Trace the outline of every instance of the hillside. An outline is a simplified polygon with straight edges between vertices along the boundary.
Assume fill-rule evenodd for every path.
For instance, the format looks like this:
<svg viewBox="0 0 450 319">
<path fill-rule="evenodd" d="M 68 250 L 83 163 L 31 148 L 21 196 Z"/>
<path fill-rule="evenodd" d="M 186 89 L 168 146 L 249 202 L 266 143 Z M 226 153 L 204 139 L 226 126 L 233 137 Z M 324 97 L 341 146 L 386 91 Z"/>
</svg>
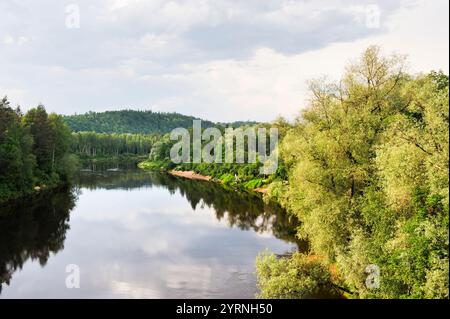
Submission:
<svg viewBox="0 0 450 319">
<path fill-rule="evenodd" d="M 71 129 L 76 132 L 85 131 L 91 131 L 101 133 L 134 133 L 139 134 L 166 133 L 177 127 L 191 127 L 193 120 L 197 118 L 176 113 L 164 113 L 149 111 L 123 110 L 119 111 L 91 112 L 76 115 L 64 116 L 64 119 Z M 216 125 L 212 122 L 202 120 L 202 127 L 210 127 Z"/>
<path fill-rule="evenodd" d="M 177 113 L 170 113 L 147 111 L 125 110 L 119 110 L 121 111 L 91 112 L 83 114 L 70 115 L 63 117 L 65 121 L 74 132 L 90 131 L 100 133 L 123 133 L 146 134 L 160 133 L 165 134 L 178 127 L 182 127 L 187 128 L 192 127 L 192 121 L 198 118 Z M 258 124 L 258 122 L 252 121 L 239 121 L 228 123 L 216 123 L 202 119 L 202 128 L 217 126 L 225 126 L 238 127 Z"/>
</svg>

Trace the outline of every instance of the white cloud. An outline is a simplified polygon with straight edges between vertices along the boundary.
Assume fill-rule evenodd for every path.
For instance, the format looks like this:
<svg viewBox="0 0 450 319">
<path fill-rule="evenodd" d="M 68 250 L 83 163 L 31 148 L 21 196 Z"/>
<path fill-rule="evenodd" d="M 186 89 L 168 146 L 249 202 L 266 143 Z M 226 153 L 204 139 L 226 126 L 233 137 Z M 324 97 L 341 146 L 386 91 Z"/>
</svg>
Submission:
<svg viewBox="0 0 450 319">
<path fill-rule="evenodd" d="M 397 53 L 402 54 L 408 53 L 411 72 L 426 72 L 441 69 L 448 73 L 448 56 L 449 50 L 447 21 L 448 13 L 448 1 L 433 5 L 428 1 L 422 1 L 415 6 L 403 9 L 384 22 L 390 31 L 386 34 L 369 37 L 359 41 L 336 43 L 331 44 L 324 48 L 296 55 L 284 55 L 268 48 L 258 49 L 250 59 L 242 61 L 236 60 L 222 60 L 186 66 L 180 74 L 164 75 L 164 80 L 173 81 L 179 85 L 187 85 L 191 87 L 195 98 L 185 100 L 178 98 L 163 99 L 155 103 L 162 109 L 178 110 L 183 105 L 187 105 L 196 113 L 215 120 L 229 120 L 236 119 L 236 113 L 243 119 L 271 120 L 278 114 L 290 117 L 294 117 L 307 102 L 308 95 L 306 81 L 325 75 L 337 80 L 344 71 L 345 66 L 362 53 L 364 49 L 373 44 L 380 45 L 385 54 Z M 198 105 L 194 104 L 199 100 L 203 102 Z"/>
<path fill-rule="evenodd" d="M 219 121 L 252 119 L 270 120 L 279 114 L 293 117 L 307 100 L 306 80 L 326 74 L 335 79 L 341 75 L 345 65 L 360 54 L 368 45 L 379 44 L 386 53 L 396 52 L 409 55 L 412 72 L 442 69 L 448 73 L 449 35 L 448 0 L 398 0 L 389 2 L 373 0 L 305 1 L 207 1 L 203 0 L 183 1 L 103 0 L 98 2 L 80 1 L 80 14 L 83 22 L 80 30 L 69 30 L 64 27 L 64 6 L 44 1 L 38 6 L 26 1 L 20 6 L 15 2 L 1 3 L 0 9 L 4 16 L 0 21 L 0 66 L 2 70 L 0 77 L 0 95 L 8 94 L 14 102 L 29 107 L 41 102 L 51 111 L 66 113 L 125 108 L 143 108 L 184 113 Z M 367 28 L 366 23 L 367 7 L 375 3 L 380 9 L 380 28 Z"/>
<path fill-rule="evenodd" d="M 4 37 L 3 42 L 3 43 L 7 45 L 12 44 L 14 44 L 15 40 L 14 37 L 10 36 L 12 35 L 8 35 Z"/>
</svg>

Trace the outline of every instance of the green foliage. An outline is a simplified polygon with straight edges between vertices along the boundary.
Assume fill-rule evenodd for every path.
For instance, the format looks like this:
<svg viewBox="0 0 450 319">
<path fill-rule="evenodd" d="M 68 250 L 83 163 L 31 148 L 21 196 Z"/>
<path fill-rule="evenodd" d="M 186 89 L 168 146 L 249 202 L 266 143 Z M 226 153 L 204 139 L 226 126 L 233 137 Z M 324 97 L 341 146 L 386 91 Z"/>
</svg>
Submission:
<svg viewBox="0 0 450 319">
<path fill-rule="evenodd" d="M 234 176 L 230 174 L 226 173 L 226 174 L 221 175 L 219 179 L 225 184 L 229 185 L 234 182 L 235 182 L 235 176 Z"/>
<path fill-rule="evenodd" d="M 177 142 L 170 140 L 168 133 L 160 138 L 152 145 L 150 153 L 149 160 L 139 166 L 146 169 L 159 169 L 167 167 L 178 170 L 185 171 L 193 171 L 202 175 L 209 176 L 225 185 L 251 190 L 257 188 L 266 186 L 274 180 L 281 180 L 287 178 L 287 170 L 282 160 L 279 160 L 277 172 L 268 176 L 261 176 L 260 171 L 262 164 L 257 160 L 253 163 L 235 163 L 236 153 L 236 146 L 233 155 L 234 163 L 185 163 L 175 164 L 171 162 L 170 155 L 171 147 Z M 243 153 L 244 159 L 248 159 L 248 140 L 244 140 Z M 250 128 L 256 130 L 260 127 L 266 127 L 266 124 L 259 124 L 251 127 L 243 126 L 242 129 Z M 222 147 L 222 160 L 225 160 L 225 147 Z M 248 126 L 248 122 L 236 122 L 240 124 L 246 123 Z M 192 154 L 192 140 L 191 142 L 191 156 Z M 224 127 L 221 127 L 223 135 Z M 277 127 L 282 124 L 276 124 Z M 229 127 L 233 125 L 226 125 Z"/>
<path fill-rule="evenodd" d="M 182 127 L 187 128 L 192 127 L 193 120 L 197 118 L 176 113 L 167 113 L 147 111 L 121 110 L 122 111 L 92 112 L 84 114 L 65 116 L 64 119 L 71 129 L 76 132 L 84 131 L 91 132 L 117 134 L 123 133 L 144 134 L 164 134 L 169 132 L 175 128 Z M 207 121 L 202 121 L 202 127 L 214 127 L 214 123 Z"/>
<path fill-rule="evenodd" d="M 329 291 L 333 289 L 330 273 L 326 267 L 316 259 L 310 257 L 304 254 L 296 253 L 288 258 L 278 258 L 273 254 L 265 252 L 258 256 L 256 262 L 258 285 L 261 292 L 257 297 L 264 298 L 276 298 L 291 299 L 310 298 L 320 296 L 324 290 Z"/>
<path fill-rule="evenodd" d="M 29 110 L 24 117 L 19 109 L 15 110 L 9 107 L 9 103 L 5 97 L 0 102 L 0 202 L 20 197 L 31 192 L 34 185 L 49 187 L 56 186 L 59 182 L 68 180 L 77 164 L 76 159 L 68 155 L 71 138 L 70 130 L 59 115 L 52 114 L 48 115 L 43 106 Z"/>
<path fill-rule="evenodd" d="M 248 189 L 255 189 L 262 186 L 264 182 L 264 179 L 260 178 L 256 178 L 249 181 L 244 184 L 244 187 Z"/>
<path fill-rule="evenodd" d="M 278 181 L 269 186 L 269 195 L 301 220 L 298 235 L 309 240 L 312 253 L 319 255 L 328 265 L 335 264 L 346 286 L 357 298 L 448 298 L 448 205 L 449 132 L 448 77 L 441 72 L 413 77 L 403 72 L 403 59 L 396 56 L 384 58 L 377 47 L 371 47 L 364 53 L 359 61 L 349 67 L 339 84 L 312 81 L 310 87 L 313 98 L 296 123 L 286 130 L 280 149 L 288 177 L 288 182 Z M 365 282 L 367 277 L 366 266 L 374 264 L 381 268 L 380 286 L 377 290 L 367 288 Z M 286 284 L 292 289 L 292 283 L 283 279 Z"/>
<path fill-rule="evenodd" d="M 32 147 L 33 139 L 28 129 L 21 124 L 22 115 L 19 109 L 14 110 L 9 107 L 9 103 L 5 97 L 0 102 L 0 202 L 21 196 L 25 190 L 31 189 L 33 182 L 33 169 L 35 165 L 35 157 L 32 153 Z"/>
<path fill-rule="evenodd" d="M 78 132 L 71 135 L 73 135 L 71 147 L 72 152 L 83 158 L 89 159 L 94 158 L 107 158 L 131 155 L 137 156 L 139 155 L 148 156 L 152 147 L 161 137 L 157 135 L 129 134 L 113 134 L 89 132 Z"/>
<path fill-rule="evenodd" d="M 176 165 L 171 162 L 167 161 L 145 161 L 138 164 L 138 166 L 139 168 L 149 170 L 160 170 L 167 171 L 175 168 Z"/>
<path fill-rule="evenodd" d="M 78 171 L 81 167 L 79 157 L 73 154 L 65 153 L 67 154 L 62 155 L 58 162 L 57 171 L 57 172 L 65 182 L 69 182 L 73 180 L 75 176 L 75 172 Z"/>
<path fill-rule="evenodd" d="M 413 197 L 414 215 L 407 219 L 401 219 L 397 222 L 395 234 L 385 245 L 387 252 L 379 257 L 384 266 L 384 275 L 381 279 L 381 287 L 377 295 L 386 298 L 448 298 L 448 278 L 449 274 L 448 265 L 448 208 L 444 208 L 441 195 L 426 195 L 427 192 L 419 192 Z"/>
</svg>

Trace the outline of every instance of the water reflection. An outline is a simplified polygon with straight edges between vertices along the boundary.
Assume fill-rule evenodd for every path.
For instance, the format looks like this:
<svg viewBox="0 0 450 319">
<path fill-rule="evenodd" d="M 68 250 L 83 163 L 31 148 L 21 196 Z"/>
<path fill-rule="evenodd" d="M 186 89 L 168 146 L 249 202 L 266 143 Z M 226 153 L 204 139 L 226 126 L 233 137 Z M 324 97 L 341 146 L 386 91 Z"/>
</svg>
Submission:
<svg viewBox="0 0 450 319">
<path fill-rule="evenodd" d="M 109 167 L 97 167 L 81 172 L 77 182 L 78 201 L 75 209 L 73 192 L 54 194 L 28 204 L 20 205 L 1 213 L 0 226 L 0 282 L 10 285 L 3 289 L 2 297 L 47 297 L 70 298 L 74 297 L 131 298 L 252 298 L 256 291 L 254 268 L 255 256 L 266 247 L 281 254 L 294 249 L 305 249 L 305 245 L 294 237 L 296 222 L 285 215 L 278 206 L 265 204 L 253 195 L 234 191 L 227 191 L 212 183 L 186 180 L 159 173 L 145 172 L 132 168 L 119 166 Z M 80 289 L 66 289 L 65 284 L 65 268 L 66 264 L 78 264 L 82 275 Z"/>
<path fill-rule="evenodd" d="M 80 187 L 92 190 L 99 189 L 117 189 L 130 190 L 145 187 L 161 187 L 167 189 L 172 195 L 178 192 L 187 199 L 194 211 L 198 206 L 210 208 L 218 220 L 225 219 L 230 227 L 235 226 L 243 230 L 252 230 L 259 233 L 270 232 L 277 238 L 297 244 L 300 251 L 307 251 L 307 243 L 295 237 L 298 221 L 294 216 L 288 215 L 276 204 L 266 204 L 260 199 L 259 195 L 250 193 L 232 190 L 226 190 L 221 186 L 213 183 L 194 181 L 172 176 L 168 174 L 156 172 L 145 172 L 124 167 L 118 169 L 113 173 L 108 167 L 97 167 L 97 171 L 88 172 L 84 171 L 79 176 L 78 183 Z"/>
<path fill-rule="evenodd" d="M 75 205 L 75 194 L 69 190 L 60 190 L 51 194 L 43 194 L 32 200 L 8 205 L 0 207 L 0 294 L 4 285 L 9 285 L 14 272 L 21 269 L 24 263 L 29 259 L 37 261 L 41 266 L 45 266 L 49 258 L 51 253 L 56 253 L 64 248 L 64 241 L 66 237 L 66 233 L 69 228 L 69 217 L 70 211 Z"/>
</svg>

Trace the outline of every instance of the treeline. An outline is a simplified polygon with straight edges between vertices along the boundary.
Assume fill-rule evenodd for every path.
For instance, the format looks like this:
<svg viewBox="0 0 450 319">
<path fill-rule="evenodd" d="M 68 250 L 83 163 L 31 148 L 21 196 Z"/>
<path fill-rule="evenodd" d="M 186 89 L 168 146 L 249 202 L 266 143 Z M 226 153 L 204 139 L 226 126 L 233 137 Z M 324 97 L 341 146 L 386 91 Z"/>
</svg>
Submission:
<svg viewBox="0 0 450 319">
<path fill-rule="evenodd" d="M 449 298 L 449 77 L 440 72 L 416 76 L 404 73 L 404 60 L 397 56 L 383 57 L 377 47 L 370 47 L 357 63 L 349 66 L 341 81 L 337 83 L 314 81 L 310 84 L 312 100 L 295 124 L 283 126 L 287 133 L 281 144 L 280 150 L 288 172 L 288 182 L 275 182 L 270 185 L 268 197 L 276 200 L 301 221 L 297 236 L 308 239 L 311 249 L 309 254 L 297 254 L 287 259 L 278 259 L 273 255 L 262 254 L 257 260 L 258 280 L 262 298 L 303 298 L 324 287 L 341 287 L 348 297 L 363 298 Z"/>
<path fill-rule="evenodd" d="M 72 152 L 83 158 L 108 157 L 108 158 L 132 155 L 137 155 L 148 156 L 154 143 L 160 139 L 160 135 L 128 134 L 113 134 L 89 132 L 78 132 L 76 133 L 72 133 L 73 137 L 71 148 Z"/>
<path fill-rule="evenodd" d="M 147 111 L 125 110 L 119 111 L 91 112 L 76 115 L 64 116 L 64 120 L 74 132 L 79 132 L 84 131 L 91 132 L 117 134 L 122 133 L 145 134 L 153 134 L 157 133 L 162 134 L 167 133 L 178 127 L 186 128 L 191 127 L 193 122 L 196 118 L 176 113 L 168 113 Z M 214 123 L 207 121 L 202 121 L 203 127 L 213 127 Z"/>
<path fill-rule="evenodd" d="M 170 132 L 176 128 L 191 128 L 193 124 L 193 120 L 199 120 L 197 118 L 176 113 L 170 113 L 147 111 L 125 110 L 119 110 L 121 111 L 90 112 L 83 114 L 64 116 L 64 120 L 74 132 L 90 132 L 114 134 L 132 133 L 133 134 L 165 134 Z M 202 120 L 202 125 L 204 128 L 213 127 L 238 127 L 258 124 L 257 122 L 251 121 L 238 121 L 230 123 L 215 123 L 210 121 Z"/>
<path fill-rule="evenodd" d="M 60 116 L 53 114 L 48 115 L 43 105 L 30 110 L 24 115 L 19 108 L 15 109 L 11 108 L 6 97 L 0 100 L 0 202 L 20 197 L 33 191 L 33 187 L 50 188 L 69 180 L 77 164 L 76 158 L 70 155 L 71 131 Z"/>
</svg>

